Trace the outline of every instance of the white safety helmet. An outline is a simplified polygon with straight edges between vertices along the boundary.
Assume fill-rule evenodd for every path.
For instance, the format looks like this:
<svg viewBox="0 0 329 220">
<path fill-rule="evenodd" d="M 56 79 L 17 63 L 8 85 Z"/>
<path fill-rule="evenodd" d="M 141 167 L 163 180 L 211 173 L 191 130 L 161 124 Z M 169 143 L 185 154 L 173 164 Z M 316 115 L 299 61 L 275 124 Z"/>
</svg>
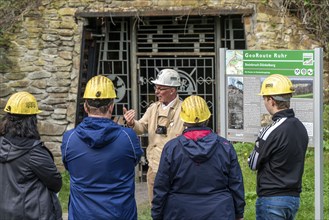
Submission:
<svg viewBox="0 0 329 220">
<path fill-rule="evenodd" d="M 173 87 L 177 87 L 181 86 L 180 76 L 179 76 L 178 72 L 172 69 L 162 69 L 157 76 L 156 80 L 153 80 L 151 81 L 153 84 L 166 86 Z"/>
</svg>

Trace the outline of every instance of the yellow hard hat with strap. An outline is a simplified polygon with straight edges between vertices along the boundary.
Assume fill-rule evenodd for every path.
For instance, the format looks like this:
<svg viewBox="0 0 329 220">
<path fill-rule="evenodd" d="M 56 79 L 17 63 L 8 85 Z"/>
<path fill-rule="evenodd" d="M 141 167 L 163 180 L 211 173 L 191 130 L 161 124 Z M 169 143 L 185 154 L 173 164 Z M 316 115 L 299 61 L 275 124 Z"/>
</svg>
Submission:
<svg viewBox="0 0 329 220">
<path fill-rule="evenodd" d="M 182 103 L 180 115 L 181 120 L 184 122 L 189 123 L 198 123 L 203 122 L 209 119 L 211 115 L 211 114 L 207 105 L 207 104 L 204 99 L 199 96 L 193 95 L 188 97 L 182 102 Z"/>
<path fill-rule="evenodd" d="M 107 99 L 116 98 L 116 94 L 114 86 L 112 82 L 108 77 L 102 75 L 98 75 L 93 77 L 88 81 L 88 82 L 86 86 L 83 98 L 86 99 Z"/>
<path fill-rule="evenodd" d="M 32 115 L 37 114 L 43 112 L 38 109 L 38 105 L 36 100 L 35 97 L 31 94 L 27 92 L 18 92 L 14 94 L 8 99 L 8 100 L 4 109 L 5 112 L 12 114 Z"/>
<path fill-rule="evenodd" d="M 268 77 L 263 81 L 260 93 L 259 94 L 259 95 L 264 96 L 270 96 L 277 95 L 290 94 L 294 92 L 293 84 L 292 83 L 288 77 L 278 74 L 273 74 Z"/>
</svg>

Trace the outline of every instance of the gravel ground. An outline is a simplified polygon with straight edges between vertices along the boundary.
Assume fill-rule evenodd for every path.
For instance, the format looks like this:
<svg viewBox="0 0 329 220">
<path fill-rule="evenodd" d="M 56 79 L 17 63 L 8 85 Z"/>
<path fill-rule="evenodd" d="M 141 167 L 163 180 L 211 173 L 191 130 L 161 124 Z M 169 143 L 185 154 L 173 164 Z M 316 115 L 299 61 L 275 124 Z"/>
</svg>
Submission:
<svg viewBox="0 0 329 220">
<path fill-rule="evenodd" d="M 142 182 L 140 183 L 136 183 L 135 194 L 137 206 L 144 203 L 148 202 L 147 186 L 146 182 Z M 63 213 L 63 220 L 67 220 L 68 219 L 68 215 L 67 213 Z"/>
<path fill-rule="evenodd" d="M 143 183 L 136 183 L 136 187 L 135 192 L 136 201 L 137 205 L 138 205 L 148 202 L 148 196 L 147 187 L 147 183 L 145 182 L 141 182 Z"/>
</svg>

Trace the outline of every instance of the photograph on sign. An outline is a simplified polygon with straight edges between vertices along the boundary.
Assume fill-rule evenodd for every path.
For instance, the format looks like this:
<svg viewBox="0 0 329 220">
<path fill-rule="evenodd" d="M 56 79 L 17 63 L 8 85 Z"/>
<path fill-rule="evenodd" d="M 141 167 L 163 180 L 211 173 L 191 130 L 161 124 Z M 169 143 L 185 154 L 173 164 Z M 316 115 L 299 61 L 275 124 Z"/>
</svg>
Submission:
<svg viewBox="0 0 329 220">
<path fill-rule="evenodd" d="M 228 110 L 229 108 L 228 115 L 228 128 L 233 129 L 243 129 L 244 122 L 243 121 L 243 90 L 244 92 L 243 85 L 243 77 L 228 77 Z"/>
</svg>

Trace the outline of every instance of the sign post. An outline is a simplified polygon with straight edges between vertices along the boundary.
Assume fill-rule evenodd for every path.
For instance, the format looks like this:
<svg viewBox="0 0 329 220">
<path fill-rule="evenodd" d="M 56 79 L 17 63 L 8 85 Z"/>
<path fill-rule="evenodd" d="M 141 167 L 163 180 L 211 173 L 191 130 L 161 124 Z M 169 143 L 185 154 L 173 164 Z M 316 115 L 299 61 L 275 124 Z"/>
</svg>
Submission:
<svg viewBox="0 0 329 220">
<path fill-rule="evenodd" d="M 323 163 L 323 122 L 322 118 L 323 114 L 323 71 L 323 48 L 315 48 L 315 70 L 314 91 L 316 94 L 314 97 L 314 141 L 315 153 L 314 157 L 315 163 L 315 218 L 317 220 L 324 219 L 323 206 Z"/>
</svg>

